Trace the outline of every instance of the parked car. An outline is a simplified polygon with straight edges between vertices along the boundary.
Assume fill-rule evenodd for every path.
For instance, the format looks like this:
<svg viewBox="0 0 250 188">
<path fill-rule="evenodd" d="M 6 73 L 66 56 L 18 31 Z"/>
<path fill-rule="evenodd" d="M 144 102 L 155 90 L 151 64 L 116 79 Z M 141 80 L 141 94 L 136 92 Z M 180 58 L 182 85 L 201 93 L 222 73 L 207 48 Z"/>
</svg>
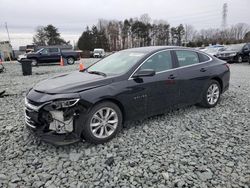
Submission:
<svg viewBox="0 0 250 188">
<path fill-rule="evenodd" d="M 230 63 L 234 63 L 235 62 L 240 63 L 244 61 L 248 61 L 250 49 L 250 43 L 244 43 L 240 44 L 236 44 L 227 46 L 224 50 L 218 53 L 217 56 L 218 58 L 226 61 Z"/>
<path fill-rule="evenodd" d="M 250 65 L 250 54 L 249 52 L 249 56 L 248 61 Z"/>
<path fill-rule="evenodd" d="M 105 56 L 105 52 L 104 49 L 98 48 L 99 49 L 94 49 L 93 53 L 93 57 L 96 58 L 101 58 Z"/>
<path fill-rule="evenodd" d="M 23 55 L 19 55 L 18 57 L 18 61 L 21 62 L 23 58 L 24 59 L 31 59 L 33 65 L 36 65 L 40 63 L 45 63 L 60 62 L 61 57 L 64 57 L 62 58 L 66 59 L 67 63 L 71 65 L 75 63 L 75 61 L 80 60 L 80 54 L 79 52 L 71 51 L 63 51 L 59 49 L 61 48 L 43 48 L 35 52 L 30 52 Z"/>
<path fill-rule="evenodd" d="M 224 50 L 225 50 L 225 49 L 224 45 L 223 47 L 207 47 L 206 51 L 205 52 L 213 56 L 217 57 L 218 53 L 219 53 Z"/>
<path fill-rule="evenodd" d="M 78 141 L 83 139 L 96 144 L 105 142 L 113 138 L 119 131 L 122 127 L 125 121 L 140 119 L 163 113 L 169 109 L 194 104 L 198 104 L 204 107 L 210 108 L 216 106 L 221 96 L 229 87 L 230 70 L 227 63 L 205 53 L 192 49 L 180 47 L 159 47 L 146 47 L 123 50 L 113 54 L 99 61 L 83 71 L 77 71 L 57 76 L 43 81 L 39 83 L 27 92 L 25 99 L 25 119 L 26 125 L 42 139 L 55 144 L 66 144 Z"/>
</svg>

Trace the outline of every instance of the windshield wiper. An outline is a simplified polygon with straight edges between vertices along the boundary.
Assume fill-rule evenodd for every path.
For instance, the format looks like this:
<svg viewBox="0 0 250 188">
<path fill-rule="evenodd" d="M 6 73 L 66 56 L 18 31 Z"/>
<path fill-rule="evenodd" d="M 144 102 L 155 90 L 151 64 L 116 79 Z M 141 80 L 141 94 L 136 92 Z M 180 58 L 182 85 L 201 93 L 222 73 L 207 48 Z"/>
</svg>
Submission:
<svg viewBox="0 0 250 188">
<path fill-rule="evenodd" d="M 101 75 L 105 77 L 108 76 L 104 73 L 99 71 L 88 71 L 88 73 L 93 74 Z"/>
</svg>

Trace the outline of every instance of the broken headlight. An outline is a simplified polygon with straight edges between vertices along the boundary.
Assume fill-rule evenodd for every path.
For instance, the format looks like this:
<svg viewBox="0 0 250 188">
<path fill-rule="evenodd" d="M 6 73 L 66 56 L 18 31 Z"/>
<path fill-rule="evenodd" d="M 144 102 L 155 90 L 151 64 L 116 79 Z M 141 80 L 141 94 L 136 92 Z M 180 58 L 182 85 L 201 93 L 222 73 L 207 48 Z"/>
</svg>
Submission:
<svg viewBox="0 0 250 188">
<path fill-rule="evenodd" d="M 51 108 L 55 110 L 59 110 L 59 109 L 72 107 L 78 103 L 79 99 L 71 99 L 69 100 L 61 100 L 55 101 L 50 104 Z"/>
</svg>

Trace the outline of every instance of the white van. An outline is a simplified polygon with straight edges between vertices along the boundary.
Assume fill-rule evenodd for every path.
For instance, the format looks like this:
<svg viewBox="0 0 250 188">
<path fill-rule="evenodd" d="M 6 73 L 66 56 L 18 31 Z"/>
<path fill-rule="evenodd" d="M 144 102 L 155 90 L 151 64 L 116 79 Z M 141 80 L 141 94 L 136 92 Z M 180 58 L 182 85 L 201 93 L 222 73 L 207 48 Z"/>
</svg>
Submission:
<svg viewBox="0 0 250 188">
<path fill-rule="evenodd" d="M 94 49 L 93 53 L 93 57 L 96 58 L 101 58 L 105 56 L 105 52 L 104 49 L 99 48 L 95 48 L 97 49 Z"/>
</svg>

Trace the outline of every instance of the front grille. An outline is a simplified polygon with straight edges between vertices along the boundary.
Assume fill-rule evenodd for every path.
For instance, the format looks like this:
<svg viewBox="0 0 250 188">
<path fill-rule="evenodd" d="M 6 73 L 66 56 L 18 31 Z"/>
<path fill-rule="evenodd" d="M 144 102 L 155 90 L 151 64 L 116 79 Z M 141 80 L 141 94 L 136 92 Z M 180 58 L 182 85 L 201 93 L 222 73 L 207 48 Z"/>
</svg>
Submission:
<svg viewBox="0 0 250 188">
<path fill-rule="evenodd" d="M 25 101 L 25 121 L 28 126 L 32 128 L 36 128 L 40 124 L 38 118 L 39 114 L 39 110 L 41 106 L 41 103 L 39 103 L 29 100 L 26 98 Z"/>
<path fill-rule="evenodd" d="M 29 111 L 26 107 L 25 112 L 25 123 L 32 128 L 36 128 L 35 123 L 28 114 L 27 110 L 28 111 Z"/>
<path fill-rule="evenodd" d="M 228 57 L 230 55 L 228 54 L 224 53 L 226 54 L 221 54 L 221 57 Z"/>
</svg>

